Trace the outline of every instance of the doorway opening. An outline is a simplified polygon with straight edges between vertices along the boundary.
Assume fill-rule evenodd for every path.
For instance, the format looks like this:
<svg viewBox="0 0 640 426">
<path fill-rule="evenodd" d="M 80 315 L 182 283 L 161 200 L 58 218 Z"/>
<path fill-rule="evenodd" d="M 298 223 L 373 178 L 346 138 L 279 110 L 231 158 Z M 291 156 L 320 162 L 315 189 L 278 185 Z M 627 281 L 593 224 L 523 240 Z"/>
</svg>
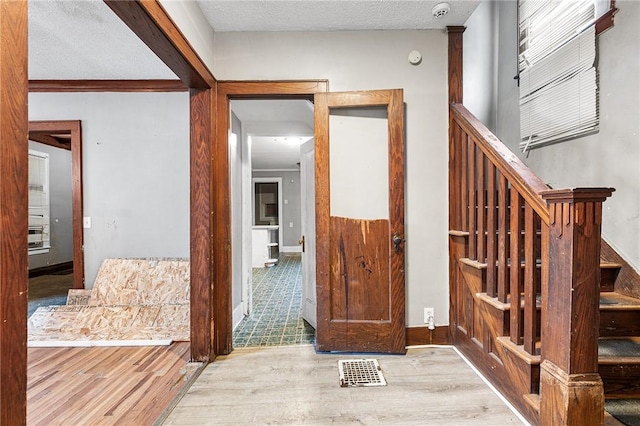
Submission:
<svg viewBox="0 0 640 426">
<path fill-rule="evenodd" d="M 82 142 L 80 121 L 30 121 L 29 126 L 29 146 L 30 150 L 29 173 L 29 301 L 28 316 L 39 306 L 65 303 L 68 288 L 84 288 L 84 267 L 82 214 Z"/>
<path fill-rule="evenodd" d="M 303 143 L 313 140 L 313 104 L 307 100 L 244 99 L 231 101 L 230 158 L 232 220 L 233 342 L 233 347 L 274 346 L 315 343 L 315 330 L 302 315 L 303 256 L 301 243 L 303 234 L 302 226 L 301 147 Z"/>
</svg>

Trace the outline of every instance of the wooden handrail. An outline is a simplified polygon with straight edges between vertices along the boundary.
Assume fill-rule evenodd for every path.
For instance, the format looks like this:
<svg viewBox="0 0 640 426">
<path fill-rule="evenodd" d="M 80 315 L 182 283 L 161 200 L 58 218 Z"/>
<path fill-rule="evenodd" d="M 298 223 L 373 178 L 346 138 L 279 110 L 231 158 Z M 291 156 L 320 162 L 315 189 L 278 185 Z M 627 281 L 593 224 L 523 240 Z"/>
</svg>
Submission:
<svg viewBox="0 0 640 426">
<path fill-rule="evenodd" d="M 549 189 L 545 183 L 539 178 L 512 152 L 483 124 L 469 111 L 461 104 L 453 103 L 450 108 L 453 118 L 464 131 L 473 138 L 475 143 L 498 169 L 501 174 L 506 177 L 513 187 L 518 191 L 525 201 L 530 204 L 545 224 L 549 225 L 549 211 L 545 202 L 541 196 L 541 192 Z"/>
</svg>

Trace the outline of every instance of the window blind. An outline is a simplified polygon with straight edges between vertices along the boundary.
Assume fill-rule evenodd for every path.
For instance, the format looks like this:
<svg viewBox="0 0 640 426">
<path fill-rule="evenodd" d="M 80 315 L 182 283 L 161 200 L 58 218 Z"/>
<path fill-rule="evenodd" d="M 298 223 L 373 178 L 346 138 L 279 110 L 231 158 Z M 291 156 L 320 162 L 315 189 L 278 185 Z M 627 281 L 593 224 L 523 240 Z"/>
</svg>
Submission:
<svg viewBox="0 0 640 426">
<path fill-rule="evenodd" d="M 595 4 L 593 0 L 560 1 L 556 0 L 539 1 L 533 0 L 520 0 L 519 5 L 519 51 L 521 135 L 520 148 L 524 151 L 531 148 L 576 137 L 594 132 L 598 129 L 598 111 L 595 30 Z"/>
<path fill-rule="evenodd" d="M 33 150 L 29 150 L 29 178 L 28 182 L 29 194 L 29 202 L 28 211 L 29 215 L 28 234 L 28 246 L 30 255 L 45 252 L 50 248 L 50 216 L 49 193 L 49 158 L 48 154 Z"/>
</svg>

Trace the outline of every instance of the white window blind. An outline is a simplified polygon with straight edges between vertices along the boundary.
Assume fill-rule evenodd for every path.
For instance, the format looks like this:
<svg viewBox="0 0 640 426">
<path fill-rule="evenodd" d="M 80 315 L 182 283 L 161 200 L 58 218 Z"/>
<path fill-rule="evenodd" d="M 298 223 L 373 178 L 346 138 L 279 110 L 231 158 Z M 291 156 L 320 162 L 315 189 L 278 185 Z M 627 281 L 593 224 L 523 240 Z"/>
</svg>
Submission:
<svg viewBox="0 0 640 426">
<path fill-rule="evenodd" d="M 29 202 L 28 211 L 29 215 L 28 242 L 29 254 L 36 254 L 49 252 L 50 244 L 50 215 L 49 192 L 49 155 L 45 153 L 33 150 L 29 150 L 29 178 L 28 182 L 29 192 Z"/>
<path fill-rule="evenodd" d="M 519 0 L 519 59 L 521 131 L 520 148 L 524 151 L 531 148 L 576 137 L 598 131 L 598 95 L 596 66 L 595 11 L 595 0 Z"/>
</svg>

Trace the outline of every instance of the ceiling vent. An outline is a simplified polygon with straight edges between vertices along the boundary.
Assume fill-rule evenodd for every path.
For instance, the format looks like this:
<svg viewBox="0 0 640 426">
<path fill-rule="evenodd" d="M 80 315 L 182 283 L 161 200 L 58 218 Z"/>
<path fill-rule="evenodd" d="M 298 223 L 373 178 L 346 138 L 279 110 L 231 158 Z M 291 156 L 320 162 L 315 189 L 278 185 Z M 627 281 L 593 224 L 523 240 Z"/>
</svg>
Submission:
<svg viewBox="0 0 640 426">
<path fill-rule="evenodd" d="M 440 3 L 436 5 L 432 8 L 432 15 L 436 18 L 440 18 L 446 15 L 450 11 L 450 7 L 449 3 L 443 2 L 445 3 Z"/>
</svg>

